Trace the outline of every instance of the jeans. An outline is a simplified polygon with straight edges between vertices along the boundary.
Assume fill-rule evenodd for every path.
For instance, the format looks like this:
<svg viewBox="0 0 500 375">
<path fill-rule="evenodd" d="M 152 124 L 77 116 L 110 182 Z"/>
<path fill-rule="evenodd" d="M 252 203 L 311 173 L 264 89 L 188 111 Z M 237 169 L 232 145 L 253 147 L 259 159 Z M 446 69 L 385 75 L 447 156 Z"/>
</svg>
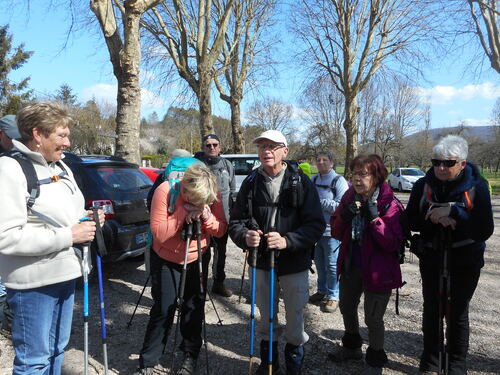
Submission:
<svg viewBox="0 0 500 375">
<path fill-rule="evenodd" d="M 139 364 L 141 368 L 152 367 L 158 364 L 166 346 L 170 329 L 173 323 L 183 266 L 175 263 L 169 262 L 162 258 L 161 259 L 153 249 L 150 254 L 153 305 L 150 311 L 150 317 L 146 331 L 143 346 L 140 353 Z M 182 340 L 180 348 L 183 352 L 187 352 L 198 358 L 202 342 L 201 336 L 204 313 L 208 266 L 210 259 L 210 252 L 206 251 L 202 257 L 204 294 L 200 293 L 199 265 L 197 260 L 187 265 L 185 286 L 181 310 L 180 329 Z"/>
<path fill-rule="evenodd" d="M 212 271 L 214 283 L 223 283 L 226 277 L 225 270 L 226 250 L 228 238 L 228 231 L 221 237 L 212 237 L 211 244 L 214 249 L 214 256 L 212 268 Z"/>
<path fill-rule="evenodd" d="M 316 245 L 314 252 L 314 260 L 318 274 L 317 289 L 318 292 L 326 295 L 327 300 L 339 300 L 339 285 L 337 277 L 337 259 L 339 252 L 339 241 L 333 238 L 324 236 L 320 240 Z"/>
<path fill-rule="evenodd" d="M 13 375 L 35 374 L 52 375 L 60 375 L 65 348 L 69 341 L 71 330 L 75 285 L 75 280 L 71 280 L 38 288 L 22 290 L 7 289 L 8 302 L 13 314 L 12 329 L 12 339 L 15 351 Z"/>
</svg>

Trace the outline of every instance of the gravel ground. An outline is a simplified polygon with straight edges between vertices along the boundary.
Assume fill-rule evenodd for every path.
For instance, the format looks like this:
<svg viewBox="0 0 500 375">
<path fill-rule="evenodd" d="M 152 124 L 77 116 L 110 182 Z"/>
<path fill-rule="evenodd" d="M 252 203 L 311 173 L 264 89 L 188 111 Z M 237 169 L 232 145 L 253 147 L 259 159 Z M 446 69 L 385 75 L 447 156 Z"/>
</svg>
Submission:
<svg viewBox="0 0 500 375">
<path fill-rule="evenodd" d="M 127 261 L 119 263 L 105 265 L 105 283 L 108 342 L 109 374 L 133 374 L 136 367 L 152 301 L 148 285 L 131 326 L 126 328 L 146 279 L 145 267 L 142 262 Z M 486 261 L 477 290 L 471 304 L 471 336 L 468 360 L 470 374 L 500 374 L 500 341 L 498 280 L 500 275 L 500 195 L 493 199 L 496 231 L 487 244 Z M 422 344 L 420 326 L 422 307 L 421 286 L 416 258 L 410 257 L 403 266 L 404 278 L 407 282 L 400 294 L 400 316 L 395 314 L 394 294 L 391 299 L 385 316 L 386 328 L 386 350 L 390 360 L 383 374 L 418 374 L 418 359 Z M 208 366 L 211 374 L 248 374 L 249 316 L 250 306 L 244 297 L 239 304 L 238 295 L 229 298 L 213 297 L 216 309 L 222 320 L 222 326 L 218 325 L 218 318 L 211 303 L 207 301 L 206 310 L 208 349 Z M 306 356 L 302 374 L 320 375 L 325 374 L 358 374 L 364 366 L 362 361 L 354 361 L 339 366 L 327 361 L 327 355 L 340 341 L 343 329 L 340 312 L 327 314 L 320 311 L 318 306 L 308 305 L 305 312 L 306 330 L 311 337 L 306 347 Z M 63 374 L 74 375 L 83 374 L 83 343 L 82 292 L 77 290 L 72 336 L 64 361 Z M 99 315 L 98 288 L 94 277 L 91 283 L 91 317 L 89 329 L 90 351 L 90 374 L 104 374 Z M 227 275 L 227 286 L 234 291 L 239 291 L 243 264 L 242 251 L 230 243 L 228 248 Z M 0 335 L 0 375 L 12 374 L 13 349 L 9 341 Z M 170 374 L 171 349 L 173 339 L 171 335 L 165 356 L 155 370 L 155 374 Z M 203 349 L 199 361 L 200 374 L 205 372 L 207 360 Z M 315 293 L 316 275 L 310 275 L 310 294 Z M 363 326 L 361 333 L 365 341 L 364 349 L 366 349 L 367 331 Z M 279 320 L 284 323 L 283 306 L 281 301 Z M 250 295 L 247 280 L 243 292 L 243 296 Z M 400 194 L 401 200 L 407 200 L 408 194 Z M 280 346 L 282 351 L 285 343 L 281 339 Z M 362 303 L 360 309 L 360 321 L 362 321 Z"/>
</svg>

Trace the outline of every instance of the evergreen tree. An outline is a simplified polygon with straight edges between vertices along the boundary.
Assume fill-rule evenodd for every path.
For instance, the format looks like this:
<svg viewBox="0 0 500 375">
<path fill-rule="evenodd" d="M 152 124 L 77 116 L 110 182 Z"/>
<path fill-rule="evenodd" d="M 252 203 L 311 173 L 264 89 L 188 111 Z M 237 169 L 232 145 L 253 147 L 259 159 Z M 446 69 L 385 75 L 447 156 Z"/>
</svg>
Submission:
<svg viewBox="0 0 500 375">
<path fill-rule="evenodd" d="M 23 103 L 31 99 L 32 90 L 27 90 L 29 77 L 23 79 L 17 84 L 9 80 L 8 76 L 12 71 L 17 69 L 24 65 L 34 52 L 24 50 L 24 43 L 15 48 L 12 45 L 12 34 L 8 34 L 8 25 L 0 26 L 0 116 L 11 113 L 17 113 Z"/>
<path fill-rule="evenodd" d="M 71 106 L 75 106 L 76 104 L 76 96 L 73 92 L 72 88 L 66 83 L 63 83 L 60 87 L 56 94 L 55 99 L 66 105 Z"/>
</svg>

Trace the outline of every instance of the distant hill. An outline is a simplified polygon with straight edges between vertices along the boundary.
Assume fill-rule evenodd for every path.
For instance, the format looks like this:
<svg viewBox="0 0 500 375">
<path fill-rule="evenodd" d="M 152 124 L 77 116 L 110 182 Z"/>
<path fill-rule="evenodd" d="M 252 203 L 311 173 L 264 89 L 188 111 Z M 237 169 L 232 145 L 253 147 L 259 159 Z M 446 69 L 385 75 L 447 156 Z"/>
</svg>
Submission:
<svg viewBox="0 0 500 375">
<path fill-rule="evenodd" d="M 478 138 L 482 140 L 487 141 L 491 140 L 494 135 L 494 126 L 467 126 L 465 127 L 457 126 L 455 127 L 448 127 L 429 129 L 433 140 L 437 140 L 441 136 L 445 134 L 458 134 L 459 131 L 461 131 L 460 135 L 467 137 L 471 137 Z M 419 131 L 421 132 L 413 133 L 405 138 L 409 140 L 416 137 L 425 131 Z"/>
</svg>

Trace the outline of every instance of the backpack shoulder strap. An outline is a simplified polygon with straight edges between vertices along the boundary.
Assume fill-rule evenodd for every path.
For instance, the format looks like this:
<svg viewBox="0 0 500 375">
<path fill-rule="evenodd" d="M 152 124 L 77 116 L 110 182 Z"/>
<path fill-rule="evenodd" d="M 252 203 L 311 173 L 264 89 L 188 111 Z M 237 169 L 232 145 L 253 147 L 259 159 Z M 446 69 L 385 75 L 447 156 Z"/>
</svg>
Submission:
<svg viewBox="0 0 500 375">
<path fill-rule="evenodd" d="M 29 196 L 27 204 L 28 208 L 31 208 L 34 204 L 36 199 L 40 193 L 39 184 L 36 172 L 34 167 L 31 161 L 23 154 L 17 150 L 11 150 L 4 153 L 3 156 L 11 157 L 17 161 L 20 165 L 25 176 L 27 183 L 27 189 Z"/>
</svg>

